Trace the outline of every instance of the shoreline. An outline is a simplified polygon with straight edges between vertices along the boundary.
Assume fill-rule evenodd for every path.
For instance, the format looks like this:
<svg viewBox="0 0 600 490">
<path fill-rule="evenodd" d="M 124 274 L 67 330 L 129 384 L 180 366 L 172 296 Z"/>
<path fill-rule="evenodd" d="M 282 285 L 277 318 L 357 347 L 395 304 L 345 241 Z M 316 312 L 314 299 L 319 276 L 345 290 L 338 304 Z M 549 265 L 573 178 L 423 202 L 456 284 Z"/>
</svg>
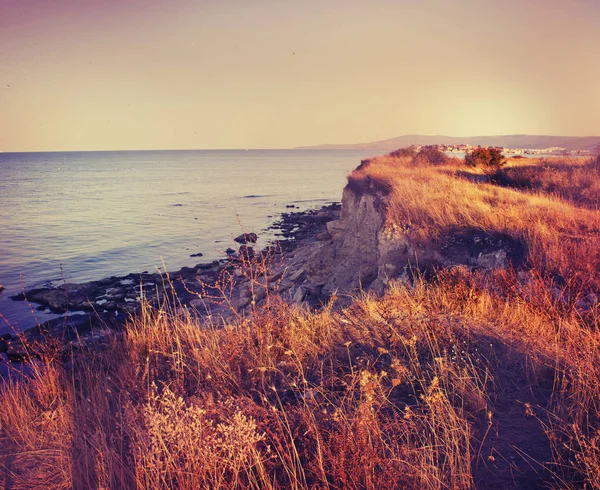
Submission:
<svg viewBox="0 0 600 490">
<path fill-rule="evenodd" d="M 14 301 L 27 301 L 31 307 L 63 316 L 45 321 L 17 333 L 0 335 L 0 353 L 5 362 L 20 362 L 36 356 L 27 351 L 26 345 L 47 342 L 54 339 L 67 342 L 91 335 L 94 330 L 118 330 L 130 317 L 139 313 L 142 299 L 154 305 L 160 305 L 170 298 L 175 298 L 179 306 L 202 318 L 218 318 L 221 322 L 243 313 L 251 306 L 260 306 L 270 292 L 300 302 L 308 298 L 294 298 L 290 291 L 294 285 L 294 270 L 288 271 L 294 251 L 304 243 L 313 242 L 326 230 L 326 224 L 339 218 L 341 203 L 335 202 L 314 209 L 282 212 L 279 219 L 266 229 L 275 231 L 274 235 L 280 238 L 270 242 L 260 250 L 256 252 L 256 235 L 243 234 L 235 239 L 238 250 L 229 249 L 228 258 L 199 263 L 192 267 L 185 266 L 176 271 L 131 273 L 121 276 L 113 276 L 82 283 L 65 283 L 58 286 L 35 288 L 9 297 Z M 261 276 L 262 291 L 253 291 L 254 287 L 248 287 L 250 281 L 257 282 Z M 314 297 L 312 303 L 318 304 Z"/>
</svg>

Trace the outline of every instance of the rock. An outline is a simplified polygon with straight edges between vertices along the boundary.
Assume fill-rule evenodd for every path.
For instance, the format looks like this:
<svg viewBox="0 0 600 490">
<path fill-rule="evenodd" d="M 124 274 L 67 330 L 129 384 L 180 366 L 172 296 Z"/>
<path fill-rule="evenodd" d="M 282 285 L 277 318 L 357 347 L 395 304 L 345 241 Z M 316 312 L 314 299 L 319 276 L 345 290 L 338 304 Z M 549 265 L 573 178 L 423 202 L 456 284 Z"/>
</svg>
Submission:
<svg viewBox="0 0 600 490">
<path fill-rule="evenodd" d="M 300 268 L 289 276 L 289 280 L 293 282 L 297 282 L 301 280 L 305 276 L 306 272 L 303 268 Z"/>
<path fill-rule="evenodd" d="M 225 251 L 225 252 L 227 255 L 231 255 L 235 254 L 235 250 L 230 247 L 228 247 Z"/>
<path fill-rule="evenodd" d="M 194 298 L 189 301 L 189 305 L 199 311 L 206 310 L 206 307 L 209 302 L 209 301 L 202 298 Z"/>
<path fill-rule="evenodd" d="M 196 274 L 196 269 L 194 268 L 186 267 L 182 267 L 179 272 L 180 272 L 180 275 L 187 276 L 195 276 Z"/>
<path fill-rule="evenodd" d="M 250 287 L 251 286 L 247 284 L 243 286 L 242 286 L 239 291 L 239 297 L 242 299 L 250 299 L 252 296 L 252 291 Z"/>
<path fill-rule="evenodd" d="M 263 300 L 266 296 L 267 292 L 265 288 L 260 286 L 256 286 L 254 292 L 254 300 L 257 302 Z"/>
<path fill-rule="evenodd" d="M 282 292 L 286 291 L 292 288 L 294 284 L 288 280 L 286 279 L 282 279 L 280 283 L 278 284 L 277 291 Z"/>
<path fill-rule="evenodd" d="M 275 282 L 281 279 L 284 273 L 284 271 L 283 269 L 275 273 L 268 277 L 267 281 L 270 282 Z"/>
<path fill-rule="evenodd" d="M 209 263 L 197 264 L 195 267 L 195 269 L 200 270 L 205 270 L 213 268 L 219 265 L 219 262 L 215 260 L 215 261 Z"/>
<path fill-rule="evenodd" d="M 325 211 L 323 211 L 316 214 L 312 217 L 314 221 L 314 222 L 321 223 L 325 223 L 330 221 L 334 219 L 332 213 Z"/>
<path fill-rule="evenodd" d="M 508 256 L 506 250 L 500 250 L 495 252 L 485 254 L 481 253 L 474 262 L 476 266 L 488 269 L 493 269 L 506 268 L 508 265 Z"/>
<path fill-rule="evenodd" d="M 0 286 L 0 292 L 1 292 L 5 289 L 1 283 Z"/>
<path fill-rule="evenodd" d="M 576 303 L 576 308 L 583 312 L 588 312 L 592 310 L 598 306 L 599 298 L 595 293 L 589 293 L 589 294 L 580 299 Z"/>
<path fill-rule="evenodd" d="M 255 243 L 257 242 L 258 238 L 258 236 L 254 233 L 244 233 L 233 239 L 237 242 L 242 244 Z"/>
<path fill-rule="evenodd" d="M 291 209 L 295 208 L 295 205 L 294 204 L 293 204 L 286 205 L 286 208 L 293 208 Z"/>
<path fill-rule="evenodd" d="M 308 288 L 304 286 L 299 286 L 301 287 L 298 287 L 293 296 L 293 301 L 296 303 L 301 303 L 305 300 L 309 293 L 310 292 Z"/>
<path fill-rule="evenodd" d="M 254 257 L 255 253 L 254 249 L 252 247 L 245 245 L 241 245 L 239 248 L 239 256 L 244 260 L 248 260 Z"/>
<path fill-rule="evenodd" d="M 251 303 L 251 299 L 249 298 L 241 298 L 241 299 L 234 303 L 233 305 L 236 310 L 241 310 L 247 306 Z"/>
<path fill-rule="evenodd" d="M 203 253 L 199 252 L 200 253 L 192 254 L 191 253 L 190 257 L 202 257 L 203 255 Z"/>
<path fill-rule="evenodd" d="M 324 231 L 322 232 L 317 234 L 315 237 L 317 241 L 327 241 L 331 239 L 332 239 L 332 237 L 328 231 Z"/>
<path fill-rule="evenodd" d="M 332 221 L 328 221 L 326 225 L 328 233 L 333 237 L 339 237 L 343 235 L 346 229 L 345 223 L 340 220 L 336 220 Z"/>
</svg>

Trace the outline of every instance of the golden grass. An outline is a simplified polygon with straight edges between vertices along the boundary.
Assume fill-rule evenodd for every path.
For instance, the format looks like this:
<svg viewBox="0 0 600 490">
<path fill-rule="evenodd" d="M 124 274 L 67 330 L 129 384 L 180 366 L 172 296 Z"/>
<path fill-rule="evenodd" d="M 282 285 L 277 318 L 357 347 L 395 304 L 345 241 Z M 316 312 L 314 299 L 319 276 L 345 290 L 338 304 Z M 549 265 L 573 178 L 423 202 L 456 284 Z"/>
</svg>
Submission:
<svg viewBox="0 0 600 490">
<path fill-rule="evenodd" d="M 405 159 L 379 157 L 352 173 L 350 179 L 358 187 L 361 183 L 375 191 L 385 189 L 388 225 L 405 230 L 418 242 L 428 243 L 444 237 L 448 232 L 472 229 L 504 233 L 526 244 L 529 262 L 532 267 L 549 275 L 557 275 L 579 285 L 577 292 L 598 289 L 600 264 L 600 211 L 576 207 L 572 201 L 536 192 L 522 192 L 488 183 L 455 162 L 445 166 L 429 166 L 415 165 Z"/>
<path fill-rule="evenodd" d="M 595 159 L 578 157 L 553 157 L 537 159 L 532 161 L 527 159 L 509 160 L 507 164 L 498 175 L 500 182 L 513 187 L 537 191 L 569 201 L 579 206 L 595 209 L 600 209 L 600 156 Z"/>
<path fill-rule="evenodd" d="M 121 332 L 108 335 L 109 343 L 90 347 L 75 343 L 69 349 L 49 348 L 28 379 L 17 378 L 0 386 L 0 481 L 5 488 L 332 488 L 406 488 L 443 489 L 488 488 L 493 480 L 501 487 L 536 485 L 542 480 L 556 488 L 600 488 L 600 339 L 597 306 L 586 313 L 575 307 L 576 298 L 597 288 L 599 219 L 597 210 L 575 208 L 573 202 L 550 195 L 514 190 L 478 182 L 455 162 L 435 168 L 414 164 L 408 158 L 377 158 L 353 173 L 350 181 L 364 192 L 385 192 L 388 226 L 398 226 L 417 241 L 435 240 L 451 229 L 475 228 L 506 233 L 527 244 L 529 267 L 526 275 L 510 270 L 479 272 L 457 267 L 426 280 L 417 274 L 412 284 L 393 283 L 384 296 L 358 295 L 347 309 L 337 309 L 333 303 L 316 312 L 271 297 L 267 307 L 222 327 L 202 321 L 176 303 L 144 308 Z M 531 447 L 519 449 L 527 463 L 508 462 L 513 443 L 525 436 Z M 566 302 L 557 298 L 557 284 L 560 294 L 571 295 Z"/>
</svg>

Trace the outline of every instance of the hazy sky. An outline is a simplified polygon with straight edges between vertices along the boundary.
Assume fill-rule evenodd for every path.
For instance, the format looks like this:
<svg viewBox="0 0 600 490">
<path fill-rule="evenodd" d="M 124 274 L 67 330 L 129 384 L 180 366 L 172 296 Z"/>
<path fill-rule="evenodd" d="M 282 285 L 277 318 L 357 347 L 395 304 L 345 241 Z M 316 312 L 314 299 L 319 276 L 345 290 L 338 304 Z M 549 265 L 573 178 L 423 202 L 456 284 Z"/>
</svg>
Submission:
<svg viewBox="0 0 600 490">
<path fill-rule="evenodd" d="M 320 143 L 351 143 L 383 139 L 411 133 L 466 135 L 522 133 L 568 135 L 600 135 L 600 0 L 317 0 L 0 0 L 0 151 L 191 148 L 281 148 Z"/>
</svg>

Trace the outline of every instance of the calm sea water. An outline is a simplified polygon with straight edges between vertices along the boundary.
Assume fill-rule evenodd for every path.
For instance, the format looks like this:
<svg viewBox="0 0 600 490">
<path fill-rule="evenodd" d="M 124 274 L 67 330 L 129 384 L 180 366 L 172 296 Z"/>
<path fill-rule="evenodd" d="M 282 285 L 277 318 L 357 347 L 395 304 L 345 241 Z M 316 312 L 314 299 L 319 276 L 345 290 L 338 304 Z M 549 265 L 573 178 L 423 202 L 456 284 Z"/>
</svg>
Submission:
<svg viewBox="0 0 600 490">
<path fill-rule="evenodd" d="M 305 209 L 340 200 L 346 175 L 374 151 L 336 150 L 272 150 L 226 151 L 201 151 L 89 152 L 55 153 L 0 153 L 0 282 L 6 289 L 0 295 L 0 312 L 6 321 L 0 320 L 0 333 L 26 328 L 37 322 L 25 303 L 12 301 L 8 297 L 25 289 L 56 282 L 81 282 L 134 272 L 153 271 L 164 262 L 168 271 L 221 257 L 225 249 L 232 244 L 232 237 L 241 233 L 240 222 L 247 230 L 257 232 L 262 238 L 258 245 L 265 245 L 271 235 L 264 231 L 290 203 Z M 44 320 L 52 316 L 36 311 L 37 319 Z M 204 253 L 203 258 L 192 258 L 189 254 Z"/>
</svg>

